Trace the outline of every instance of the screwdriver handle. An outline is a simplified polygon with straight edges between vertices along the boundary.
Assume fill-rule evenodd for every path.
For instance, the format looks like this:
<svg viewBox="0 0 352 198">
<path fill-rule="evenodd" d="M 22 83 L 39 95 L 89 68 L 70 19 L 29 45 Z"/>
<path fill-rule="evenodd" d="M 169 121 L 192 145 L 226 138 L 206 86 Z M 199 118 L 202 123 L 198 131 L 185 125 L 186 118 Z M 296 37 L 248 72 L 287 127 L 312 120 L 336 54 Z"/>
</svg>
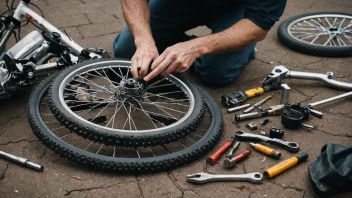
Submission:
<svg viewBox="0 0 352 198">
<path fill-rule="evenodd" d="M 231 139 L 225 142 L 214 154 L 209 157 L 206 161 L 209 165 L 214 165 L 218 158 L 232 145 L 235 140 L 235 137 L 231 137 Z"/>
</svg>

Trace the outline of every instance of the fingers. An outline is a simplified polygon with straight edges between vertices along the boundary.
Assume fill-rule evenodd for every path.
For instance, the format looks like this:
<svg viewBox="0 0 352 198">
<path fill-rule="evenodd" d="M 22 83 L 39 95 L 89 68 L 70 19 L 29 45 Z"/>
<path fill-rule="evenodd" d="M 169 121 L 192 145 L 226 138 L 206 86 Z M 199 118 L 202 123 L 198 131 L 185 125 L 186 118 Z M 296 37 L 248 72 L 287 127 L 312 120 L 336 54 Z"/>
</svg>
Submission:
<svg viewBox="0 0 352 198">
<path fill-rule="evenodd" d="M 155 61 L 154 63 L 153 61 L 154 68 L 154 70 L 152 65 L 152 67 L 153 71 L 147 75 L 144 79 L 145 81 L 149 81 L 157 76 L 162 72 L 169 66 L 172 61 L 172 57 L 168 56 L 164 59 L 162 60 L 160 64 L 155 65 L 155 62 L 158 61 L 157 63 L 161 60 L 157 60 L 161 57 L 159 56 Z M 160 55 L 163 56 L 163 55 L 164 54 Z"/>
<path fill-rule="evenodd" d="M 139 72 L 139 78 L 141 78 L 141 79 L 145 77 L 147 75 L 149 66 L 151 61 L 152 61 L 152 58 L 148 57 L 144 57 L 146 58 L 143 58 L 140 67 L 141 65 L 141 68 Z"/>
<path fill-rule="evenodd" d="M 132 59 L 131 68 L 131 72 L 134 78 L 135 79 L 139 78 L 138 73 L 138 58 L 134 56 Z"/>
</svg>

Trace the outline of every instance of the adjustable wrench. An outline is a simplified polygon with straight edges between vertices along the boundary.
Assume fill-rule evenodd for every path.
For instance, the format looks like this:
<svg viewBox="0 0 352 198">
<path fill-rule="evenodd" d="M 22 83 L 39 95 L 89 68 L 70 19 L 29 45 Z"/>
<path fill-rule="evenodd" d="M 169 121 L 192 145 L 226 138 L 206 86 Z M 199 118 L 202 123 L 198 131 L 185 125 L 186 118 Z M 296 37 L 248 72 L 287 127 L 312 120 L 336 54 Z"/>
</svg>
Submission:
<svg viewBox="0 0 352 198">
<path fill-rule="evenodd" d="M 197 173 L 189 175 L 187 175 L 187 181 L 191 183 L 202 184 L 210 182 L 223 181 L 245 181 L 255 183 L 262 183 L 263 177 L 264 176 L 260 173 L 259 172 L 246 174 L 228 175 L 212 174 L 210 174 L 202 172 L 200 172 L 202 173 Z"/>
<path fill-rule="evenodd" d="M 287 142 L 280 139 L 275 138 L 271 138 L 266 136 L 254 134 L 246 133 L 243 131 L 237 131 L 235 137 L 236 135 L 236 139 L 242 141 L 264 141 L 281 147 L 291 152 L 298 152 L 299 150 L 299 146 L 297 143 L 293 142 Z"/>
</svg>

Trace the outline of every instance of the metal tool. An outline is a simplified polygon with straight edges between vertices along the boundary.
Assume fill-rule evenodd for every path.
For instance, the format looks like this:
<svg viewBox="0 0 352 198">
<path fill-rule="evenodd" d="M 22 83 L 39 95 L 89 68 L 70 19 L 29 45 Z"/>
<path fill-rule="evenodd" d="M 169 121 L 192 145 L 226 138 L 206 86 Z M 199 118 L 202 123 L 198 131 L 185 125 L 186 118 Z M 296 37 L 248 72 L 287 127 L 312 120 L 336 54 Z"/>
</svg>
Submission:
<svg viewBox="0 0 352 198">
<path fill-rule="evenodd" d="M 232 159 L 231 158 L 233 157 L 235 150 L 239 147 L 240 143 L 238 140 L 231 148 L 229 152 L 226 156 L 226 158 Z"/>
<path fill-rule="evenodd" d="M 232 145 L 235 140 L 235 137 L 231 137 L 230 140 L 226 141 L 214 154 L 209 157 L 206 161 L 209 165 L 214 165 L 218 158 Z"/>
<path fill-rule="evenodd" d="M 275 138 L 271 138 L 266 136 L 255 134 L 246 133 L 243 131 L 237 131 L 235 136 L 237 140 L 244 141 L 264 141 L 281 147 L 291 152 L 298 152 L 299 150 L 299 146 L 298 144 L 294 142 L 290 142 L 284 141 L 280 139 Z"/>
<path fill-rule="evenodd" d="M 264 154 L 272 157 L 278 159 L 281 157 L 281 153 L 274 150 L 269 147 L 259 144 L 251 143 L 250 144 L 255 150 L 259 151 Z"/>
<path fill-rule="evenodd" d="M 270 120 L 269 118 L 264 118 L 266 119 L 263 119 L 260 123 L 262 126 L 267 124 Z"/>
<path fill-rule="evenodd" d="M 253 122 L 248 124 L 247 123 L 246 127 L 251 130 L 254 130 L 258 128 L 257 125 L 253 124 Z"/>
<path fill-rule="evenodd" d="M 281 95 L 280 104 L 284 104 L 285 105 L 289 104 L 289 100 L 290 88 L 287 84 L 281 84 L 281 92 L 282 90 Z"/>
<path fill-rule="evenodd" d="M 242 151 L 239 153 L 233 156 L 231 159 L 227 158 L 225 159 L 223 163 L 224 167 L 229 168 L 233 167 L 234 165 L 240 161 L 241 161 L 247 157 L 251 154 L 251 149 L 249 148 L 245 149 L 247 150 Z"/>
<path fill-rule="evenodd" d="M 352 91 L 350 92 L 349 92 L 336 96 L 323 100 L 312 103 L 309 103 L 308 105 L 310 108 L 318 105 L 326 103 L 340 99 L 347 97 L 352 95 Z"/>
<path fill-rule="evenodd" d="M 309 156 L 308 154 L 304 152 L 297 156 L 293 157 L 290 158 L 285 160 L 274 166 L 264 171 L 264 176 L 267 178 L 271 178 L 294 166 L 295 165 L 306 160 Z"/>
<path fill-rule="evenodd" d="M 227 181 L 245 181 L 255 183 L 262 183 L 263 177 L 263 175 L 262 174 L 258 172 L 245 174 L 227 175 L 214 174 L 210 174 L 202 172 L 201 173 L 191 174 L 192 175 L 187 175 L 187 182 L 198 184 L 202 184 L 210 182 Z"/>
<path fill-rule="evenodd" d="M 269 137 L 272 138 L 282 139 L 284 135 L 284 130 L 280 129 L 276 127 L 271 127 L 270 130 Z"/>
<path fill-rule="evenodd" d="M 307 109 L 308 113 L 305 113 L 294 109 L 289 106 L 282 109 L 282 111 L 281 122 L 285 128 L 290 129 L 296 129 L 302 127 L 310 130 L 314 128 L 314 127 L 310 125 L 304 124 L 302 122 L 308 119 L 309 113 L 310 111 L 308 110 Z"/>
<path fill-rule="evenodd" d="M 24 158 L 17 156 L 1 151 L 0 152 L 0 157 L 2 157 L 10 161 L 15 162 L 29 168 L 40 172 L 43 171 L 43 166 L 40 165 L 32 162 Z"/>
<path fill-rule="evenodd" d="M 246 108 L 250 106 L 250 104 L 246 104 L 244 105 L 239 106 L 232 108 L 230 108 L 227 110 L 229 114 L 230 113 L 235 112 Z"/>
<path fill-rule="evenodd" d="M 281 109 L 285 106 L 281 104 L 280 105 L 270 106 L 270 108 L 263 110 L 262 109 L 258 109 L 258 112 L 254 112 L 245 114 L 235 114 L 235 116 L 234 120 L 239 121 L 247 120 L 257 118 L 268 116 L 277 115 L 281 114 Z"/>
<path fill-rule="evenodd" d="M 255 109 L 256 108 L 263 104 L 268 100 L 272 98 L 272 96 L 269 96 L 260 101 L 255 104 L 249 108 L 243 111 L 245 112 L 242 113 L 248 113 Z"/>
<path fill-rule="evenodd" d="M 249 98 L 259 95 L 262 95 L 260 94 L 264 93 L 264 89 L 260 87 L 259 87 L 244 91 L 240 91 L 235 93 L 231 93 L 223 95 L 221 98 L 222 103 L 227 107 L 231 107 L 237 105 L 246 100 Z"/>
</svg>

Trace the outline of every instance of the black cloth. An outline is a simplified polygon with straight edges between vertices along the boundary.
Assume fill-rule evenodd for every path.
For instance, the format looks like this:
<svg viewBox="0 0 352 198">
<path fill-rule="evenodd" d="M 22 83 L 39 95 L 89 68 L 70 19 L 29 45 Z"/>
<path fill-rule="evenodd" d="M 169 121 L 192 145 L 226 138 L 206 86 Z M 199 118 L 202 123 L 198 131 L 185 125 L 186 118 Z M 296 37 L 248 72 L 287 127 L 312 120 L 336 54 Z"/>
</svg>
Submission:
<svg viewBox="0 0 352 198">
<path fill-rule="evenodd" d="M 335 194 L 346 191 L 352 191 L 352 145 L 349 146 L 345 146 L 337 144 L 329 143 L 322 148 L 321 154 L 315 161 L 311 163 L 308 169 L 309 175 L 310 180 L 313 188 L 319 196 L 324 197 L 328 197 Z"/>
</svg>

